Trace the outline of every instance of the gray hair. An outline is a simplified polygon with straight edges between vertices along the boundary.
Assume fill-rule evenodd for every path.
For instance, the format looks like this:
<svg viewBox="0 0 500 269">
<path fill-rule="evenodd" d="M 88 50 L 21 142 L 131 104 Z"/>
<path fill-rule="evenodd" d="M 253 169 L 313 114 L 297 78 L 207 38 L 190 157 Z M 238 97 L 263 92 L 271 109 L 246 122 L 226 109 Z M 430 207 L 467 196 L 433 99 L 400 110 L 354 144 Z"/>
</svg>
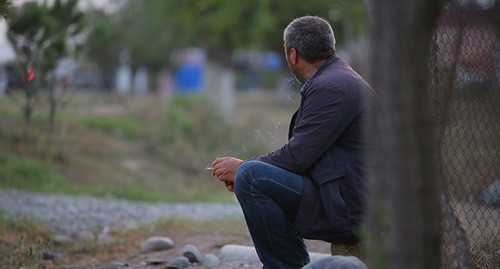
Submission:
<svg viewBox="0 0 500 269">
<path fill-rule="evenodd" d="M 292 48 L 295 48 L 298 54 L 310 62 L 314 62 L 318 60 L 322 60 L 331 57 L 335 52 L 335 39 L 333 30 L 330 24 L 325 20 L 316 16 L 305 16 L 294 19 L 285 29 L 283 38 L 287 52 Z"/>
</svg>

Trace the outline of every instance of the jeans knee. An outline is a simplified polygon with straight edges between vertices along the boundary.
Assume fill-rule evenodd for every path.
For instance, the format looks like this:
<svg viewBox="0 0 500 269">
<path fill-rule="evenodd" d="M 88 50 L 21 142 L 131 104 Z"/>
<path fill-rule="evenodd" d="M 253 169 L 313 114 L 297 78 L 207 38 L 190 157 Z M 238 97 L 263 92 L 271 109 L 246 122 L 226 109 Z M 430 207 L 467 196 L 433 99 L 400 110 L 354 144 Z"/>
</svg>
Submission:
<svg viewBox="0 0 500 269">
<path fill-rule="evenodd" d="M 262 166 L 262 163 L 258 161 L 246 161 L 240 165 L 236 173 L 234 180 L 234 190 L 236 195 L 240 195 L 243 191 L 248 191 L 248 188 L 253 185 L 253 181 L 254 181 L 252 174 L 256 171 L 260 169 L 259 167 Z"/>
</svg>

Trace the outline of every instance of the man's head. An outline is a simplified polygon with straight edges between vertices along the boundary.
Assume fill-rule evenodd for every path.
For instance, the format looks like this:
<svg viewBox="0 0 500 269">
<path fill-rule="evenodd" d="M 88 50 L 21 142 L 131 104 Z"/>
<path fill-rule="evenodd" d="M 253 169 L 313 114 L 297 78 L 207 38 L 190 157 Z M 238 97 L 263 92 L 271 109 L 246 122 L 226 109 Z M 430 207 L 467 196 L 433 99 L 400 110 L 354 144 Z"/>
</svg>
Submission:
<svg viewBox="0 0 500 269">
<path fill-rule="evenodd" d="M 326 59 L 333 55 L 335 52 L 335 37 L 331 25 L 325 20 L 319 17 L 313 16 L 304 16 L 294 20 L 285 28 L 283 38 L 284 40 L 285 52 L 289 53 L 292 48 L 296 50 L 297 54 L 299 55 L 309 62 L 312 63 Z"/>
</svg>

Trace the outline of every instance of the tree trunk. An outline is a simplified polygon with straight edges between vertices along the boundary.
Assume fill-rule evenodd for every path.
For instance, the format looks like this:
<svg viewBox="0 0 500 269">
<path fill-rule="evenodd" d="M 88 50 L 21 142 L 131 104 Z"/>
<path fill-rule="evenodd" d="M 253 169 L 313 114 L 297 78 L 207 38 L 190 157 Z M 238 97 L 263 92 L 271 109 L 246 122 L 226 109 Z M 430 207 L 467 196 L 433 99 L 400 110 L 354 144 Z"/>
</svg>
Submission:
<svg viewBox="0 0 500 269">
<path fill-rule="evenodd" d="M 54 130 L 55 124 L 55 120 L 57 109 L 57 100 L 54 91 L 54 85 L 49 85 L 49 129 L 50 131 Z"/>
<path fill-rule="evenodd" d="M 438 17 L 441 5 L 440 1 L 429 0 L 415 1 L 387 0 L 372 0 L 370 4 L 372 24 L 371 55 L 372 84 L 379 94 L 372 133 L 376 143 L 370 159 L 369 174 L 371 191 L 369 221 L 369 262 L 373 268 L 381 267 L 398 268 L 440 268 L 440 242 L 441 220 L 439 198 L 439 172 L 437 150 L 436 128 L 430 99 L 429 66 L 428 62 L 433 30 Z"/>
<path fill-rule="evenodd" d="M 22 137 L 24 141 L 26 141 L 29 135 L 30 130 L 31 126 L 33 110 L 33 104 L 34 90 L 31 85 L 26 85 L 26 88 L 24 88 L 25 104 L 24 102 L 23 113 L 24 125 Z"/>
</svg>

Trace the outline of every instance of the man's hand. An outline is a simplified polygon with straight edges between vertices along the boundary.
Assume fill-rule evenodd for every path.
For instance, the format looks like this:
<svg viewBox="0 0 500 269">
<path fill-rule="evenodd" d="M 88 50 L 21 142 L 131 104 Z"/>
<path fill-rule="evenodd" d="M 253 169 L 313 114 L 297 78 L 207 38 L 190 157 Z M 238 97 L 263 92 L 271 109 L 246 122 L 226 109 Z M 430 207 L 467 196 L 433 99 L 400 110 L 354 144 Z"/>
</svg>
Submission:
<svg viewBox="0 0 500 269">
<path fill-rule="evenodd" d="M 228 191 L 233 192 L 234 192 L 234 184 L 233 182 L 223 181 L 222 181 L 227 189 Z"/>
<path fill-rule="evenodd" d="M 229 191 L 234 191 L 234 177 L 237 170 L 239 166 L 243 161 L 239 159 L 232 157 L 220 157 L 215 160 L 212 165 L 213 170 L 211 175 L 214 176 L 224 183 L 224 184 Z"/>
</svg>

